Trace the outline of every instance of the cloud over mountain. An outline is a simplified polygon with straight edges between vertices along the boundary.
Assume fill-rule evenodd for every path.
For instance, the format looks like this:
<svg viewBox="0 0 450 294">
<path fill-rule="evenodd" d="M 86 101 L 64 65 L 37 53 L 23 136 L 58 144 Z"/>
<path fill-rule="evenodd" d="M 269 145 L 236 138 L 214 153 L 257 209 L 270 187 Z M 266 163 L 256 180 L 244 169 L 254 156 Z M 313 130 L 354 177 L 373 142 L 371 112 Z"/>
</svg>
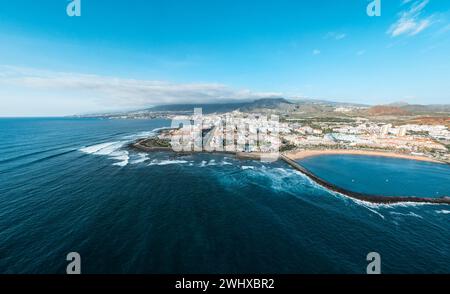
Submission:
<svg viewBox="0 0 450 294">
<path fill-rule="evenodd" d="M 256 92 L 246 89 L 237 89 L 218 83 L 176 83 L 164 81 L 129 79 L 86 74 L 45 71 L 27 68 L 3 66 L 0 69 L 0 84 L 12 86 L 31 91 L 37 96 L 39 92 L 46 93 L 54 91 L 60 93 L 58 99 L 62 100 L 68 97 L 76 96 L 80 99 L 90 99 L 101 108 L 105 105 L 109 108 L 134 107 L 143 107 L 156 104 L 187 103 L 202 103 L 217 102 L 268 97 L 279 97 L 281 93 L 261 92 Z"/>
</svg>

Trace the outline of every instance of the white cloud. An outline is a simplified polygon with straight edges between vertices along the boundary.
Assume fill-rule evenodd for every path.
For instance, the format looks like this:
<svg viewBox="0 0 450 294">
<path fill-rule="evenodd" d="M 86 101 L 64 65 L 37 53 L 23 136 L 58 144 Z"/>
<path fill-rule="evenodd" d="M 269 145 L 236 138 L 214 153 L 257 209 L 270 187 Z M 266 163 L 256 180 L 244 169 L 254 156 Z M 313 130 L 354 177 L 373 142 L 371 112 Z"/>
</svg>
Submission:
<svg viewBox="0 0 450 294">
<path fill-rule="evenodd" d="M 324 38 L 327 39 L 333 39 L 338 41 L 343 39 L 347 37 L 347 34 L 343 33 L 335 32 L 328 32 L 325 36 Z"/>
<path fill-rule="evenodd" d="M 397 37 L 403 35 L 413 36 L 423 31 L 427 28 L 432 24 L 431 20 L 431 16 L 427 18 L 421 18 L 422 12 L 429 2 L 429 0 L 420 0 L 413 2 L 409 10 L 404 11 L 399 14 L 399 19 L 388 29 L 387 33 L 393 37 Z M 413 1 L 403 1 L 403 5 Z"/>
<path fill-rule="evenodd" d="M 317 55 L 321 54 L 321 51 L 317 49 L 314 49 L 312 53 L 313 55 Z"/>
<path fill-rule="evenodd" d="M 89 105 L 95 104 L 100 109 L 138 108 L 158 104 L 183 103 L 210 103 L 237 100 L 281 96 L 281 93 L 265 92 L 256 92 L 246 89 L 235 89 L 219 83 L 174 83 L 163 81 L 128 79 L 85 74 L 56 72 L 6 66 L 0 66 L 0 84 L 11 89 L 11 94 L 16 94 L 21 91 L 33 93 L 34 97 L 23 97 L 31 101 L 35 101 L 47 95 L 57 96 L 59 100 L 52 103 L 59 103 L 64 104 L 64 99 L 74 101 L 79 100 L 81 104 L 89 102 Z M 5 105 L 9 102 L 4 99 L 1 103 Z M 86 109 L 86 111 L 96 111 L 96 109 Z"/>
<path fill-rule="evenodd" d="M 338 40 L 344 39 L 346 36 L 346 34 L 342 33 L 337 35 L 336 35 L 335 39 Z"/>
</svg>

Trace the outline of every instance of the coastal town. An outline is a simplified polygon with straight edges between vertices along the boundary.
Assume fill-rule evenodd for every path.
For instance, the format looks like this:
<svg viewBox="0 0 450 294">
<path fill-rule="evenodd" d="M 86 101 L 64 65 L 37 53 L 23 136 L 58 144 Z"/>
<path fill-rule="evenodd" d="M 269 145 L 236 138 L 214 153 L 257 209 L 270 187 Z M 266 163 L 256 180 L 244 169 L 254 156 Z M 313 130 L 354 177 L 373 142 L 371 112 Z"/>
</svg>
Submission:
<svg viewBox="0 0 450 294">
<path fill-rule="evenodd" d="M 305 154 L 326 153 L 351 153 L 356 154 L 363 152 L 374 154 L 388 154 L 417 159 L 450 163 L 450 155 L 448 149 L 450 145 L 450 131 L 446 125 L 438 124 L 392 123 L 374 120 L 366 117 L 347 117 L 343 119 L 317 117 L 313 118 L 291 118 L 275 115 L 273 111 L 259 112 L 246 112 L 238 110 L 225 113 L 200 114 L 172 116 L 172 128 L 160 132 L 156 138 L 149 138 L 138 142 L 142 148 L 165 148 L 180 152 L 200 151 L 205 152 L 237 152 L 252 155 L 283 153 L 297 154 L 297 158 Z M 335 112 L 343 112 L 343 108 L 336 108 Z"/>
</svg>

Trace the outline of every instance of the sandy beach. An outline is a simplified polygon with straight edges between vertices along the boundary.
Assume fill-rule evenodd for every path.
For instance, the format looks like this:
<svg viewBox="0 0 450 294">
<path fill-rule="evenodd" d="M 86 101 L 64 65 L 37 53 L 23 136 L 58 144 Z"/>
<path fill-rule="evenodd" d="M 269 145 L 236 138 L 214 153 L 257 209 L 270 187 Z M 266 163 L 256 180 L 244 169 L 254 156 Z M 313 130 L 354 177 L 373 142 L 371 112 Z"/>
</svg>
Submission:
<svg viewBox="0 0 450 294">
<path fill-rule="evenodd" d="M 423 161 L 439 163 L 443 163 L 443 162 L 424 156 L 413 155 L 391 152 L 378 151 L 362 150 L 303 150 L 299 151 L 289 152 L 285 155 L 292 159 L 301 159 L 313 156 L 328 155 L 337 155 L 341 154 L 358 155 L 373 156 L 377 156 L 397 158 L 408 159 L 412 160 Z"/>
</svg>

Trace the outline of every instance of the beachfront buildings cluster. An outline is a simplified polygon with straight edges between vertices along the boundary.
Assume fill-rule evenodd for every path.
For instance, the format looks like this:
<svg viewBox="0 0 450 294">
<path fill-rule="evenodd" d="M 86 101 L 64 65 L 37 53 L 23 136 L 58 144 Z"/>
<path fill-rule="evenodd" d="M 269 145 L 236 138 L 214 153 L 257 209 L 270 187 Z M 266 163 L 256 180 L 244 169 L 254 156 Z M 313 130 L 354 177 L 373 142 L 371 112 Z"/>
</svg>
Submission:
<svg viewBox="0 0 450 294">
<path fill-rule="evenodd" d="M 314 149 L 361 149 L 393 151 L 418 155 L 423 155 L 444 161 L 450 162 L 450 156 L 447 148 L 450 141 L 450 131 L 446 126 L 438 125 L 403 124 L 395 125 L 387 123 L 373 122 L 366 118 L 357 118 L 352 122 L 324 121 L 309 123 L 292 120 L 281 121 L 275 116 L 269 116 L 234 111 L 226 114 L 214 114 L 204 115 L 197 113 L 192 116 L 176 117 L 173 126 L 184 125 L 170 133 L 170 137 L 173 147 L 179 151 L 210 151 L 274 153 L 280 151 Z"/>
<path fill-rule="evenodd" d="M 178 116 L 172 119 L 172 127 L 174 128 L 171 132 L 159 135 L 163 138 L 170 139 L 172 148 L 176 151 L 240 152 L 254 153 L 278 153 L 281 145 L 280 138 L 280 130 L 278 117 L 273 115 L 268 117 L 263 115 L 253 114 L 245 114 L 237 111 L 220 115 L 215 114 L 211 115 L 203 115 L 197 110 L 193 116 Z"/>
<path fill-rule="evenodd" d="M 441 160 L 450 161 L 446 142 L 450 142 L 450 132 L 446 126 L 440 125 L 419 125 L 411 124 L 395 126 L 391 124 L 387 124 L 371 122 L 366 119 L 360 119 L 356 123 L 352 124 L 345 123 L 323 122 L 316 129 L 311 127 L 294 123 L 290 124 L 291 134 L 285 136 L 284 139 L 294 146 L 305 149 L 312 148 L 321 148 L 360 149 L 379 149 L 404 152 L 419 155 L 427 155 Z"/>
</svg>

